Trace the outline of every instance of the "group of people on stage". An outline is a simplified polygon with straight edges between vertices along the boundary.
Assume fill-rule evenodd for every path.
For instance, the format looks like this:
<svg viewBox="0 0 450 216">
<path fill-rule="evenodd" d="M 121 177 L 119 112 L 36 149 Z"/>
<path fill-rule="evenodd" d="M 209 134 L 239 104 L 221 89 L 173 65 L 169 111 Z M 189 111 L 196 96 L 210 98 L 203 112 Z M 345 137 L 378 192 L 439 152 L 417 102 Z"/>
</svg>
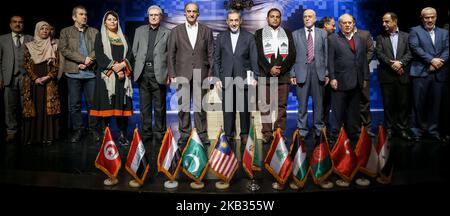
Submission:
<svg viewBox="0 0 450 216">
<path fill-rule="evenodd" d="M 371 125 L 369 83 L 369 63 L 375 53 L 380 63 L 379 78 L 384 106 L 385 126 L 389 137 L 395 133 L 404 139 L 419 141 L 427 134 L 436 140 L 445 141 L 440 124 L 441 105 L 444 88 L 448 83 L 448 30 L 436 27 L 437 11 L 429 6 L 421 11 L 422 24 L 412 28 L 409 34 L 399 30 L 397 15 L 389 11 L 382 17 L 383 33 L 377 37 L 375 47 L 370 32 L 356 28 L 356 20 L 351 14 L 344 14 L 339 17 L 338 23 L 340 31 L 335 33 L 335 20 L 330 17 L 324 17 L 316 28 L 316 12 L 310 8 L 303 12 L 303 27 L 293 32 L 281 27 L 281 11 L 274 7 L 267 12 L 267 25 L 252 34 L 241 28 L 242 18 L 240 12 L 235 10 L 228 11 L 226 19 L 228 30 L 220 33 L 214 41 L 212 29 L 198 22 L 200 9 L 197 3 L 187 3 L 184 8 L 186 22 L 170 30 L 160 25 L 163 15 L 161 7 L 154 5 L 147 9 L 148 23 L 136 29 L 132 45 L 121 29 L 118 13 L 111 11 L 105 12 L 100 31 L 87 24 L 87 10 L 82 6 L 74 7 L 72 13 L 73 25 L 61 30 L 59 40 L 53 38 L 51 25 L 44 21 L 36 23 L 34 37 L 23 33 L 24 18 L 20 16 L 13 16 L 10 23 L 11 33 L 0 36 L 0 88 L 4 93 L 7 133 L 6 142 L 13 140 L 18 130 L 16 111 L 23 106 L 23 142 L 27 144 L 40 143 L 50 144 L 58 138 L 60 129 L 61 97 L 68 97 L 68 105 L 73 131 L 70 142 L 79 143 L 85 133 L 82 115 L 82 93 L 85 97 L 89 114 L 88 125 L 90 136 L 97 142 L 101 139 L 97 130 L 108 126 L 111 117 L 115 117 L 120 132 L 118 140 L 121 145 L 129 145 L 126 133 L 128 126 L 128 117 L 132 116 L 133 81 L 138 83 L 143 141 L 156 148 L 155 143 L 160 143 L 166 129 L 166 95 L 168 83 L 176 83 L 179 108 L 179 143 L 186 144 L 191 129 L 190 108 L 193 99 L 194 125 L 202 142 L 208 144 L 206 112 L 195 101 L 197 95 L 204 97 L 208 91 L 205 87 L 196 92 L 196 85 L 201 85 L 203 80 L 214 80 L 215 86 L 221 90 L 225 135 L 234 143 L 236 112 L 239 112 L 241 142 L 246 142 L 250 127 L 249 92 L 251 87 L 257 86 L 265 91 L 258 105 L 261 111 L 263 142 L 270 143 L 276 127 L 285 132 L 287 100 L 290 85 L 295 85 L 298 99 L 298 113 L 297 126 L 301 136 L 306 137 L 311 133 L 316 138 L 324 127 L 329 130 L 329 113 L 332 109 L 330 137 L 332 141 L 336 140 L 340 128 L 343 124 L 352 142 L 358 139 L 361 125 L 365 126 L 372 136 Z M 229 79 L 248 79 L 249 70 L 258 78 L 242 85 L 230 85 Z M 313 102 L 313 128 L 309 130 L 307 107 L 309 95 Z M 64 75 L 67 81 L 67 95 L 61 95 L 58 90 L 58 78 Z M 272 123 L 270 110 L 263 107 L 271 105 L 276 100 L 276 121 Z M 236 101 L 237 97 L 243 97 L 244 104 Z M 269 92 L 275 89 L 276 99 Z M 412 127 L 409 121 L 412 110 Z M 197 70 L 200 80 L 195 79 Z"/>
</svg>

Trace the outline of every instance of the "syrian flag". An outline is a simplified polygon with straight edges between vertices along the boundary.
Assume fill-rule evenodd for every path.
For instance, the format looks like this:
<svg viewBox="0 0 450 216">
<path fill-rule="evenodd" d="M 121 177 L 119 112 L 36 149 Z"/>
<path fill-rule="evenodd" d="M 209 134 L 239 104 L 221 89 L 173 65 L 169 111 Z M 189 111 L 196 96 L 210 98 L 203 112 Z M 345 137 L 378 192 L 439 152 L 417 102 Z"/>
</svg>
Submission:
<svg viewBox="0 0 450 216">
<path fill-rule="evenodd" d="M 351 182 L 358 170 L 358 160 L 356 154 L 351 146 L 350 141 L 343 127 L 341 127 L 338 139 L 332 150 L 331 157 L 333 161 L 333 168 L 336 174 L 340 176 L 344 180 L 347 182 Z"/>
<path fill-rule="evenodd" d="M 385 131 L 384 127 L 380 125 L 379 128 L 378 141 L 376 149 L 378 156 L 378 172 L 380 175 L 381 179 L 387 182 L 390 182 L 391 180 L 393 169 L 393 164 L 392 157 L 390 157 L 390 153 L 391 145 L 385 133 Z"/>
<path fill-rule="evenodd" d="M 293 157 L 293 171 L 292 169 L 294 182 L 298 187 L 303 187 L 307 179 L 308 174 L 310 170 L 308 163 L 306 159 L 306 152 L 304 146 L 303 140 L 298 130 L 299 129 L 296 129 L 293 136 L 293 143 L 291 146 L 290 151 L 290 155 L 292 159 Z"/>
<path fill-rule="evenodd" d="M 322 129 L 321 134 L 319 139 L 315 141 L 315 146 L 310 160 L 311 174 L 313 178 L 315 184 L 319 184 L 328 178 L 332 171 L 333 163 L 331 159 L 328 143 L 325 132 L 325 129 Z"/>
<path fill-rule="evenodd" d="M 157 159 L 158 171 L 164 173 L 168 177 L 170 181 L 174 181 L 180 166 L 181 162 L 181 150 L 178 145 L 173 136 L 171 128 L 168 128 L 163 139 Z"/>
<path fill-rule="evenodd" d="M 102 171 L 111 178 L 116 178 L 117 174 L 121 167 L 121 160 L 118 149 L 117 148 L 112 138 L 109 127 L 106 127 L 105 131 L 102 145 L 98 154 L 95 161 L 95 166 Z"/>
<path fill-rule="evenodd" d="M 209 162 L 212 172 L 221 179 L 225 182 L 229 182 L 238 168 L 238 162 L 237 158 L 228 142 L 224 132 L 220 129 L 219 133 L 212 151 L 209 157 Z"/>
<path fill-rule="evenodd" d="M 292 159 L 289 155 L 289 152 L 285 144 L 285 141 L 281 134 L 281 130 L 278 128 L 275 133 L 275 137 L 271 144 L 271 145 L 264 162 L 266 169 L 275 177 L 278 182 L 283 185 L 286 181 L 290 174 L 292 170 Z"/>
<path fill-rule="evenodd" d="M 196 131 L 196 127 L 192 131 L 186 146 L 183 151 L 182 158 L 182 170 L 186 175 L 197 183 L 201 182 L 207 170 L 208 166 L 208 159 L 205 148 L 202 143 Z"/>
<path fill-rule="evenodd" d="M 258 172 L 262 171 L 261 170 L 262 164 L 262 149 L 261 144 L 257 142 L 256 131 L 253 122 L 250 128 L 249 135 L 245 148 L 242 161 L 244 169 L 251 179 L 255 178 L 254 177 L 255 171 Z"/>
<path fill-rule="evenodd" d="M 131 146 L 128 153 L 126 165 L 125 167 L 128 172 L 134 177 L 137 182 L 141 185 L 143 184 L 149 170 L 149 161 L 147 155 L 146 157 L 146 152 L 137 128 L 135 128 L 132 143 L 131 141 Z"/>
<path fill-rule="evenodd" d="M 359 170 L 364 173 L 372 177 L 376 177 L 377 173 L 378 165 L 378 157 L 375 148 L 372 144 L 371 138 L 368 135 L 365 127 L 362 127 L 360 137 L 357 144 L 356 149 L 356 153 L 358 160 Z"/>
</svg>

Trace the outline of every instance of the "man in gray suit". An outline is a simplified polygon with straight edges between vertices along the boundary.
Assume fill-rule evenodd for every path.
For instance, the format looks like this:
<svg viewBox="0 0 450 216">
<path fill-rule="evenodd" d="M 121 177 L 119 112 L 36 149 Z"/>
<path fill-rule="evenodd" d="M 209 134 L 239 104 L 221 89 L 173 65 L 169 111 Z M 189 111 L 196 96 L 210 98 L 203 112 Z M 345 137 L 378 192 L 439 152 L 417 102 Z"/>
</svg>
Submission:
<svg viewBox="0 0 450 216">
<path fill-rule="evenodd" d="M 166 129 L 166 100 L 167 68 L 167 61 L 168 41 L 170 37 L 170 30 L 160 25 L 163 14 L 160 6 L 152 5 L 147 9 L 148 19 L 148 24 L 137 28 L 134 37 L 132 50 L 135 59 L 134 72 L 134 81 L 138 83 L 139 88 L 140 108 L 143 133 L 143 141 L 145 145 L 151 144 L 151 154 L 155 153 L 160 148 L 155 148 L 154 143 L 161 143 L 162 138 Z M 154 110 L 155 127 L 152 127 L 152 121 L 153 119 L 152 112 Z M 156 142 L 152 142 L 152 138 L 156 138 Z"/>
<path fill-rule="evenodd" d="M 22 16 L 15 15 L 11 17 L 10 22 L 11 33 L 5 34 L 0 36 L 0 66 L 1 70 L 0 75 L 0 90 L 4 90 L 5 118 L 7 130 L 6 142 L 10 142 L 14 139 L 18 129 L 18 125 L 17 121 L 18 117 L 17 114 L 20 109 L 22 101 L 21 98 L 23 73 L 27 73 L 23 67 L 24 63 L 24 48 L 23 44 L 34 39 L 32 36 L 23 34 L 24 20 Z"/>
<path fill-rule="evenodd" d="M 209 144 L 207 133 L 206 112 L 201 107 L 201 99 L 196 98 L 198 95 L 193 95 L 193 85 L 195 85 L 195 89 L 200 89 L 199 94 L 202 99 L 206 93 L 206 90 L 201 88 L 202 81 L 212 76 L 213 56 L 214 48 L 212 30 L 206 26 L 198 23 L 199 9 L 197 3 L 187 3 L 184 9 L 185 11 L 186 23 L 181 24 L 172 29 L 169 42 L 168 63 L 168 74 L 170 81 L 178 84 L 182 88 L 177 89 L 178 102 L 179 106 L 179 124 L 180 138 L 179 143 L 184 145 L 187 141 L 191 130 L 190 117 L 190 101 L 192 96 L 194 96 L 193 102 L 194 114 L 194 124 L 199 136 L 203 143 Z M 195 71 L 200 71 L 200 80 L 192 79 Z"/>
<path fill-rule="evenodd" d="M 240 28 L 242 22 L 240 13 L 234 9 L 227 12 L 227 23 L 230 29 L 223 32 L 218 35 L 216 40 L 214 68 L 215 76 L 221 80 L 215 83 L 218 88 L 222 90 L 222 102 L 224 125 L 224 130 L 229 142 L 234 144 L 236 111 L 239 111 L 240 123 L 240 128 L 241 146 L 245 145 L 248 136 L 250 125 L 250 119 L 248 93 L 248 84 L 243 80 L 252 79 L 247 77 L 247 71 L 252 71 L 255 76 L 259 76 L 258 61 L 258 57 L 254 35 Z M 251 80 L 253 85 L 255 84 L 256 80 Z"/>
<path fill-rule="evenodd" d="M 296 62 L 292 68 L 291 72 L 291 84 L 297 86 L 298 108 L 298 117 L 297 126 L 302 137 L 306 137 L 308 134 L 308 114 L 307 110 L 308 106 L 308 99 L 311 94 L 313 101 L 313 115 L 314 135 L 319 136 L 323 127 L 322 114 L 323 104 L 324 86 L 328 84 L 327 63 L 327 52 L 328 50 L 327 33 L 324 29 L 315 28 L 316 14 L 314 10 L 306 9 L 303 14 L 304 27 L 293 32 L 294 43 L 296 48 Z"/>
</svg>

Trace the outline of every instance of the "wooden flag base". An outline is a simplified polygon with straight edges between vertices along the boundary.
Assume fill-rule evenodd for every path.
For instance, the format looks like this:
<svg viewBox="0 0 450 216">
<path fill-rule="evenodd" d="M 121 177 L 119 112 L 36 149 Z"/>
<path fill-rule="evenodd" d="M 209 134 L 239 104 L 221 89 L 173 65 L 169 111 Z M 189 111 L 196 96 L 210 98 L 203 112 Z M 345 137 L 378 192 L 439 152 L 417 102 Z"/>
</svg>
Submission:
<svg viewBox="0 0 450 216">
<path fill-rule="evenodd" d="M 142 186 L 142 185 L 138 183 L 135 179 L 133 179 L 129 181 L 128 184 L 130 187 L 134 188 L 138 188 Z"/>
<path fill-rule="evenodd" d="M 390 184 L 390 181 L 384 179 L 380 177 L 377 177 L 376 180 L 378 183 L 383 184 Z"/>
<path fill-rule="evenodd" d="M 369 180 L 365 178 L 357 178 L 359 179 L 355 179 L 357 180 L 355 181 L 357 185 L 361 186 L 366 187 L 370 185 L 370 180 Z"/>
<path fill-rule="evenodd" d="M 203 189 L 204 187 L 204 183 L 202 182 L 196 183 L 198 182 L 191 182 L 190 185 L 191 188 L 197 190 Z"/>
<path fill-rule="evenodd" d="M 118 179 L 116 178 L 108 178 L 104 180 L 103 184 L 107 186 L 112 186 L 117 184 L 118 183 Z"/>
<path fill-rule="evenodd" d="M 169 189 L 174 189 L 178 187 L 178 183 L 175 179 L 174 181 L 168 180 L 169 181 L 165 181 L 164 184 L 164 188 Z"/>
<path fill-rule="evenodd" d="M 340 187 L 348 187 L 350 186 L 350 182 L 344 181 L 343 179 L 339 179 L 337 180 L 336 180 L 335 184 Z"/>
<path fill-rule="evenodd" d="M 216 188 L 222 190 L 228 189 L 230 185 L 229 184 L 229 183 L 223 181 L 219 181 L 215 183 Z"/>
<path fill-rule="evenodd" d="M 279 182 L 276 182 L 272 183 L 272 188 L 276 190 L 284 190 L 284 185 L 277 183 Z"/>
<path fill-rule="evenodd" d="M 324 189 L 330 189 L 334 187 L 334 184 L 332 182 L 328 181 L 324 181 L 324 182 L 319 183 L 320 187 Z"/>
</svg>

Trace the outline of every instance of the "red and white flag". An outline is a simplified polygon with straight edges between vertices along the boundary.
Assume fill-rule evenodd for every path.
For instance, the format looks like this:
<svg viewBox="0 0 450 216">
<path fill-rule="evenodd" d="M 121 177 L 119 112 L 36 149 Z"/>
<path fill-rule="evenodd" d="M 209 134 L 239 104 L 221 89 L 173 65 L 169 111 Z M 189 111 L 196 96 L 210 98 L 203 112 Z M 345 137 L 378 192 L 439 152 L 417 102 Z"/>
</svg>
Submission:
<svg viewBox="0 0 450 216">
<path fill-rule="evenodd" d="M 116 178 L 117 174 L 121 167 L 121 160 L 118 149 L 117 148 L 112 138 L 109 127 L 106 127 L 103 142 L 95 161 L 95 166 L 102 171 L 111 178 Z"/>
<path fill-rule="evenodd" d="M 138 183 L 142 185 L 143 184 L 149 170 L 149 161 L 143 144 L 139 134 L 137 128 L 135 128 L 132 142 L 129 151 L 125 168 L 135 179 Z"/>
<path fill-rule="evenodd" d="M 171 181 L 174 181 L 181 164 L 181 150 L 178 145 L 173 136 L 171 128 L 168 128 L 163 139 L 158 156 L 157 163 L 159 172 L 163 172 Z"/>
<path fill-rule="evenodd" d="M 380 174 L 380 178 L 384 181 L 386 182 L 390 182 L 391 180 L 393 169 L 393 161 L 391 157 L 390 158 L 390 153 L 391 145 L 387 136 L 386 136 L 384 127 L 380 125 L 379 128 L 378 138 L 377 142 L 378 141 L 376 149 L 377 150 L 379 163 L 378 168 L 378 173 Z"/>
<path fill-rule="evenodd" d="M 377 173 L 378 165 L 378 156 L 376 152 L 376 150 L 373 144 L 372 143 L 371 139 L 367 132 L 365 127 L 362 127 L 360 137 L 357 144 L 356 149 L 356 154 L 358 158 L 358 160 L 359 170 L 364 173 L 372 177 L 376 177 Z"/>
<path fill-rule="evenodd" d="M 233 151 L 231 146 L 228 142 L 224 132 L 220 129 L 216 142 L 213 148 L 214 149 L 211 153 L 209 157 L 209 164 L 210 162 L 211 171 L 224 181 L 229 182 L 238 168 L 238 161 L 236 156 Z"/>
<path fill-rule="evenodd" d="M 351 182 L 358 170 L 358 160 L 356 154 L 351 146 L 350 141 L 343 127 L 341 127 L 338 139 L 332 150 L 331 155 L 333 162 L 333 168 L 336 174 L 338 174 L 341 178 L 347 182 Z"/>
<path fill-rule="evenodd" d="M 292 170 L 292 159 L 289 154 L 289 151 L 285 144 L 285 141 L 281 133 L 281 131 L 278 127 L 275 134 L 274 139 L 271 144 L 271 145 L 264 162 L 266 169 L 276 178 L 279 183 L 283 185 L 286 181 L 290 174 Z"/>
</svg>

